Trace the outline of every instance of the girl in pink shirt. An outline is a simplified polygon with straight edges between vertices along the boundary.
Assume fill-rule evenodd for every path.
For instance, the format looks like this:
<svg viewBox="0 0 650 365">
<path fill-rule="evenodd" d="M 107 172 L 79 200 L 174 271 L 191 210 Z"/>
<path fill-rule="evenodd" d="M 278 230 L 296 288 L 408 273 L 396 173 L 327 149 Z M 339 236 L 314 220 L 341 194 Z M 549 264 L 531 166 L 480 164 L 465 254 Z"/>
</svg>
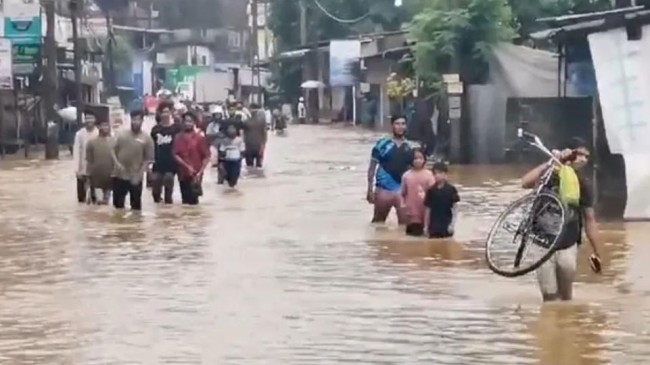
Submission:
<svg viewBox="0 0 650 365">
<path fill-rule="evenodd" d="M 423 150 L 416 148 L 413 152 L 414 155 L 411 169 L 405 173 L 402 179 L 402 196 L 407 218 L 406 234 L 412 236 L 424 236 L 424 231 L 425 209 L 424 201 L 426 193 L 430 187 L 435 184 L 435 179 L 433 173 L 425 168 L 426 160 Z"/>
</svg>

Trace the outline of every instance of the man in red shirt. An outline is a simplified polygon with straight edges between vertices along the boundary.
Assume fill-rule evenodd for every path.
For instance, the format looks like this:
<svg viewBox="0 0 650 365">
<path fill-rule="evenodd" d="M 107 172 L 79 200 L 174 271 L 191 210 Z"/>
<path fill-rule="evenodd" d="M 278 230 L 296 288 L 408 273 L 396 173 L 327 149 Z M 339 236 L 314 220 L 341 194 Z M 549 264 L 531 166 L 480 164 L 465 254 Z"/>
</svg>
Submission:
<svg viewBox="0 0 650 365">
<path fill-rule="evenodd" d="M 203 174 L 210 161 L 210 154 L 207 142 L 204 136 L 196 132 L 195 128 L 197 120 L 196 116 L 190 112 L 183 115 L 183 132 L 178 134 L 173 143 L 173 151 L 174 157 L 177 163 L 179 186 L 181 191 L 182 203 L 189 205 L 197 205 L 202 194 L 201 182 Z"/>
</svg>

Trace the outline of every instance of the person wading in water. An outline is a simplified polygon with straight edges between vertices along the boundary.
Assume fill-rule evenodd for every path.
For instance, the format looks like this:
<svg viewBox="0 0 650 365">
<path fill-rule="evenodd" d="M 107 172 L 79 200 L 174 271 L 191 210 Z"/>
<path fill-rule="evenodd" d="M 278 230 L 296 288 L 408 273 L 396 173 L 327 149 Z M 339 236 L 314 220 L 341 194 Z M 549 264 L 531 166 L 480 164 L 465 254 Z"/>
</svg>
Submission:
<svg viewBox="0 0 650 365">
<path fill-rule="evenodd" d="M 266 126 L 266 116 L 264 110 L 259 108 L 257 104 L 252 104 L 252 118 L 244 122 L 245 128 L 244 140 L 246 149 L 245 156 L 246 165 L 250 169 L 263 167 L 263 161 L 265 146 L 267 141 L 268 133 Z"/>
<path fill-rule="evenodd" d="M 151 132 L 151 136 L 155 144 L 155 154 L 154 163 L 152 169 L 152 195 L 155 203 L 159 203 L 164 190 L 164 204 L 173 204 L 173 197 L 174 181 L 176 170 L 176 162 L 172 150 L 173 142 L 181 128 L 175 124 L 172 115 L 172 103 L 163 103 L 159 105 L 158 114 L 160 117 L 160 123 L 155 126 Z"/>
<path fill-rule="evenodd" d="M 88 167 L 88 171 L 93 194 L 97 188 L 102 191 L 102 200 L 97 203 L 102 205 L 107 205 L 110 199 L 112 188 L 112 176 L 115 166 L 115 158 L 113 150 L 114 146 L 114 141 L 111 135 L 110 123 L 106 120 L 102 120 L 99 126 L 99 135 L 88 142 L 86 156 Z"/>
<path fill-rule="evenodd" d="M 87 168 L 87 161 L 86 157 L 87 145 L 90 140 L 96 137 L 98 133 L 95 124 L 94 118 L 86 118 L 84 128 L 83 128 L 76 132 L 74 140 L 73 151 L 73 161 L 75 162 L 76 170 L 77 198 L 79 203 L 85 203 L 87 196 L 86 196 L 89 184 L 89 180 Z M 91 198 L 94 203 L 96 198 L 93 194 Z"/>
<path fill-rule="evenodd" d="M 402 202 L 401 190 L 402 176 L 410 169 L 413 159 L 413 147 L 405 140 L 406 126 L 405 117 L 395 117 L 391 120 L 393 136 L 384 137 L 377 141 L 371 152 L 371 161 L 368 169 L 367 180 L 367 201 L 374 206 L 373 223 L 384 223 L 393 207 L 396 211 L 399 224 L 406 224 L 406 217 Z"/>
<path fill-rule="evenodd" d="M 573 296 L 573 285 L 577 270 L 578 248 L 582 241 L 582 230 L 584 230 L 592 249 L 593 254 L 590 259 L 593 271 L 600 272 L 599 243 L 600 239 L 593 204 L 593 193 L 590 185 L 581 173 L 582 168 L 586 166 L 590 155 L 586 142 L 579 138 L 573 138 L 565 150 L 561 151 L 554 151 L 555 156 L 573 169 L 577 175 L 579 187 L 579 203 L 575 206 L 569 206 L 567 212 L 568 219 L 559 243 L 558 249 L 551 258 L 542 265 L 537 271 L 538 284 L 544 301 L 571 300 Z M 527 189 L 533 189 L 547 168 L 547 164 L 543 164 L 528 172 L 522 179 L 522 186 Z M 555 189 L 560 184 L 558 173 L 552 177 L 551 188 Z"/>
<path fill-rule="evenodd" d="M 204 136 L 196 131 L 196 117 L 191 113 L 187 113 L 183 116 L 184 122 L 184 127 L 183 132 L 177 135 L 173 145 L 173 152 L 178 168 L 178 176 L 182 199 L 183 204 L 192 205 L 199 205 L 199 198 L 202 194 L 202 189 L 201 187 L 203 174 L 210 161 L 210 154 L 207 142 Z"/>
<path fill-rule="evenodd" d="M 142 209 L 141 199 L 142 195 L 144 174 L 150 164 L 154 159 L 154 143 L 150 136 L 142 131 L 143 115 L 141 111 L 133 111 L 131 114 L 131 129 L 123 132 L 119 134 L 116 140 L 114 148 L 116 163 L 116 167 L 113 182 L 113 203 L 116 209 L 124 209 L 126 196 L 129 195 L 132 210 L 138 211 Z"/>
</svg>

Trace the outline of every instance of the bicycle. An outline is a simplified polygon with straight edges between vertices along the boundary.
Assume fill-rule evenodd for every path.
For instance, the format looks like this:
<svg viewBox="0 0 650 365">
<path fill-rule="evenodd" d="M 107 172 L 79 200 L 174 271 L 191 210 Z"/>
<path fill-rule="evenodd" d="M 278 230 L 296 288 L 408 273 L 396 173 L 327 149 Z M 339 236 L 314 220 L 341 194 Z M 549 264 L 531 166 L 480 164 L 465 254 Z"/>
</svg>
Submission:
<svg viewBox="0 0 650 365">
<path fill-rule="evenodd" d="M 555 168 L 563 164 L 542 142 L 538 136 L 518 129 L 518 139 L 534 147 L 549 157 L 546 170 L 542 174 L 534 191 L 510 204 L 504 212 L 498 217 L 487 238 L 485 252 L 487 263 L 490 269 L 497 274 L 506 277 L 516 277 L 525 275 L 537 269 L 547 261 L 556 251 L 564 232 L 568 218 L 569 210 L 561 201 L 557 193 L 550 187 Z M 502 252 L 496 247 L 500 241 L 504 232 L 512 239 L 504 249 L 516 249 L 513 258 L 511 252 L 507 253 L 506 263 L 502 264 L 498 261 L 498 257 Z M 528 264 L 522 265 L 533 249 L 539 251 L 538 256 Z M 514 224 L 508 221 L 512 216 L 516 217 Z"/>
</svg>

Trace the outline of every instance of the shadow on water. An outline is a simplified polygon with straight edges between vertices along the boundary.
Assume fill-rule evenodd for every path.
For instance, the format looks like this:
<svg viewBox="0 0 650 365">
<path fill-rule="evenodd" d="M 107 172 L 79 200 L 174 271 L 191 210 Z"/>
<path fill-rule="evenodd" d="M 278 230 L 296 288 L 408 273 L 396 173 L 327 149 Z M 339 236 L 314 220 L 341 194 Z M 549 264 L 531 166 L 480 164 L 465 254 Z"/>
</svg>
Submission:
<svg viewBox="0 0 650 365">
<path fill-rule="evenodd" d="M 236 192 L 217 185 L 211 173 L 206 178 L 200 207 L 154 206 L 148 192 L 144 192 L 144 213 L 117 212 L 110 208 L 75 204 L 72 162 L 4 161 L 0 164 L 1 244 L 0 255 L 0 364 L 346 364 L 645 364 L 650 356 L 650 282 L 647 269 L 650 247 L 645 242 L 650 230 L 648 224 L 603 224 L 605 275 L 592 275 L 587 264 L 588 246 L 581 249 L 575 302 L 542 306 L 533 275 L 510 280 L 493 275 L 483 262 L 483 241 L 494 219 L 509 202 L 524 194 L 517 185 L 523 168 L 508 166 L 468 166 L 452 168 L 451 179 L 459 188 L 462 200 L 456 238 L 450 242 L 406 238 L 393 221 L 380 228 L 369 224 L 371 210 L 364 197 L 369 149 L 379 134 L 340 127 L 291 126 L 288 137 L 271 136 L 264 175 L 244 175 Z"/>
</svg>

